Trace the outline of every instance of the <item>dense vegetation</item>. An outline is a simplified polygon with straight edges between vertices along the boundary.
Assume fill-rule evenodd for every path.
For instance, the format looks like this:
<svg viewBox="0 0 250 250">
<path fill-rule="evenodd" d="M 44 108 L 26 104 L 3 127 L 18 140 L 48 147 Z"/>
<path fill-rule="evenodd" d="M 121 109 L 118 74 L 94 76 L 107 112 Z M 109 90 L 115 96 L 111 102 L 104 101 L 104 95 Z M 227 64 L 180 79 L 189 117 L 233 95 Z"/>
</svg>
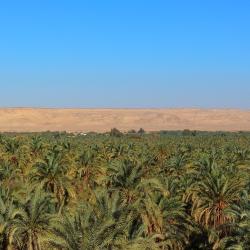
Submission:
<svg viewBox="0 0 250 250">
<path fill-rule="evenodd" d="M 147 134 L 142 131 L 125 135 L 113 129 L 111 134 L 99 134 L 77 135 L 62 133 L 24 134 L 1 134 L 0 142 L 0 249 L 27 250 L 58 249 L 69 250 L 92 249 L 132 249 L 136 250 L 145 249 L 250 249 L 250 135 L 246 133 L 200 133 L 188 131 L 172 133 L 166 132 Z"/>
</svg>

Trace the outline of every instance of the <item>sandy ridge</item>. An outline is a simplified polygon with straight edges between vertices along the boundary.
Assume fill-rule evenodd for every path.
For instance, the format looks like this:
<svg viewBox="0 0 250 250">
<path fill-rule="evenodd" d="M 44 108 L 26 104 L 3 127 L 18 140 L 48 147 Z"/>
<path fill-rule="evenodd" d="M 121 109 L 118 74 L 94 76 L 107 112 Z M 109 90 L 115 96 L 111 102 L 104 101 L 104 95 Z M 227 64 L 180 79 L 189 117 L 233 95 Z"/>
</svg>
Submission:
<svg viewBox="0 0 250 250">
<path fill-rule="evenodd" d="M 17 132 L 46 131 L 62 131 L 85 132 L 92 131 L 103 132 L 108 131 L 113 127 L 126 131 L 130 129 L 138 129 L 141 127 L 148 131 L 165 130 L 177 130 L 188 129 L 214 131 L 222 130 L 225 131 L 250 131 L 250 110 L 226 109 L 150 109 L 70 109 L 28 108 L 0 108 L 0 132 L 13 131 Z"/>
</svg>

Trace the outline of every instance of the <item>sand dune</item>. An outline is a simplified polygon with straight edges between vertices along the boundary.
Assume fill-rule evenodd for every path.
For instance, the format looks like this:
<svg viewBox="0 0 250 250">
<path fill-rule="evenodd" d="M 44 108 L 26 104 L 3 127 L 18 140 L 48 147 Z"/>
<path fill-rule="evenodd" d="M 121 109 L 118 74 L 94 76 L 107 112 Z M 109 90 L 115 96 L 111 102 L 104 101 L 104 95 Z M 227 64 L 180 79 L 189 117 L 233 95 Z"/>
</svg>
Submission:
<svg viewBox="0 0 250 250">
<path fill-rule="evenodd" d="M 125 132 L 130 129 L 138 129 L 141 127 L 147 131 L 166 130 L 177 130 L 188 129 L 214 131 L 220 130 L 229 131 L 250 130 L 250 110 L 224 109 L 49 109 L 27 108 L 2 108 L 0 111 L 0 131 L 30 132 L 33 131 L 74 131 L 72 132 L 81 131 L 85 132 L 92 131 L 102 132 L 109 131 L 113 126 Z"/>
</svg>

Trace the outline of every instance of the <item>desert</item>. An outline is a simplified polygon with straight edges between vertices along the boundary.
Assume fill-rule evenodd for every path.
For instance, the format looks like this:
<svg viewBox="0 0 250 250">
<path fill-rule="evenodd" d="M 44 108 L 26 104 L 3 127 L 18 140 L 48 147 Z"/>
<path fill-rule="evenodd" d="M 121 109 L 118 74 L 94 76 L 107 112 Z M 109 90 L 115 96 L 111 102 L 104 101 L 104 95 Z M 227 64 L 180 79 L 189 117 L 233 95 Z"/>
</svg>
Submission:
<svg viewBox="0 0 250 250">
<path fill-rule="evenodd" d="M 124 132 L 129 130 L 142 128 L 148 131 L 171 130 L 179 130 L 188 129 L 206 131 L 246 131 L 250 130 L 250 111 L 237 109 L 191 109 L 186 108 L 158 109 L 75 109 L 25 108 L 2 108 L 0 111 L 0 132 L 31 132 L 54 131 L 81 132 L 106 132 L 115 127 Z"/>
</svg>

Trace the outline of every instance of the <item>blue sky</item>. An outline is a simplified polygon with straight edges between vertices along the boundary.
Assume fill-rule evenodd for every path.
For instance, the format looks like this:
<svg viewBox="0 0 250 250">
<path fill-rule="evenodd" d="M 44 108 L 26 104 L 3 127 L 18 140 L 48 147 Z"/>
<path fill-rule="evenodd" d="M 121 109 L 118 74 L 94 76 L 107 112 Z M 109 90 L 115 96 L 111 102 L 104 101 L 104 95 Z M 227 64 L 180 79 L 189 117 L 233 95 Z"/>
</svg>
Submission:
<svg viewBox="0 0 250 250">
<path fill-rule="evenodd" d="M 74 0 L 70 1 L 62 0 L 21 1 L 20 0 L 0 1 L 0 106 L 75 107 L 223 107 L 250 108 L 250 1 L 236 0 L 178 0 L 174 1 L 162 0 Z"/>
</svg>

